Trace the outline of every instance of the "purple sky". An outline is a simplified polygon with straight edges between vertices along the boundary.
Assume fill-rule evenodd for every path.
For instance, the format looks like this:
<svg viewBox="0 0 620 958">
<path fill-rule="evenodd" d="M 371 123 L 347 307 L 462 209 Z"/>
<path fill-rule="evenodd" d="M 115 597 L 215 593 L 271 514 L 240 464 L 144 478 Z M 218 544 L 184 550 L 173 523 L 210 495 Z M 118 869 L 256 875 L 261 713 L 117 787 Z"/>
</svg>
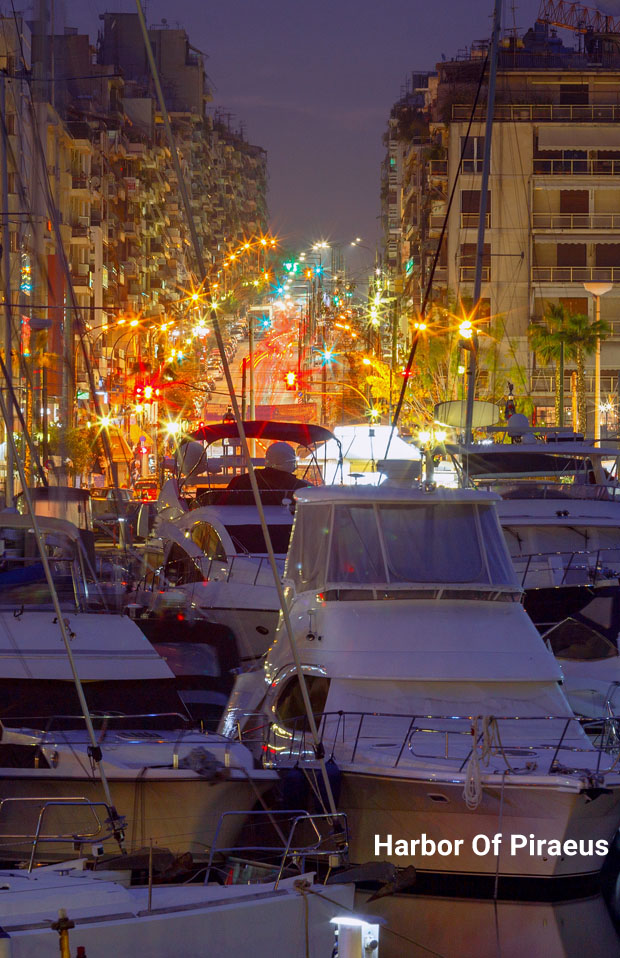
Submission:
<svg viewBox="0 0 620 958">
<path fill-rule="evenodd" d="M 314 0 L 305 4 L 297 0 L 174 0 L 148 0 L 147 17 L 150 26 L 162 21 L 185 28 L 192 43 L 208 55 L 207 70 L 214 88 L 214 104 L 230 111 L 242 122 L 248 139 L 268 150 L 270 226 L 284 241 L 302 248 L 321 238 L 346 244 L 359 235 L 370 248 L 376 246 L 379 205 L 379 167 L 383 152 L 382 138 L 391 105 L 398 96 L 407 73 L 434 68 L 442 53 L 451 58 L 460 48 L 489 35 L 493 0 L 435 0 Z M 66 0 L 67 23 L 94 34 L 99 14 L 107 10 L 135 11 L 133 0 Z M 514 13 L 517 28 L 526 29 L 535 21 L 539 0 L 523 0 Z M 509 6 L 503 16 L 504 26 L 513 26 L 513 11 Z"/>
</svg>

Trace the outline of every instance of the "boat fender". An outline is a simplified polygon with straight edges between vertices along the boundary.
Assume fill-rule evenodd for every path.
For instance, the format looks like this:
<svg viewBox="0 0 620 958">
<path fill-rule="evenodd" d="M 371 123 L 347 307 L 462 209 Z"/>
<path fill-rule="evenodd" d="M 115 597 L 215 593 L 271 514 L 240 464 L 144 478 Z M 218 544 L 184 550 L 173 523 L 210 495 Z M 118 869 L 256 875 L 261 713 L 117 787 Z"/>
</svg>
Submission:
<svg viewBox="0 0 620 958">
<path fill-rule="evenodd" d="M 309 795 L 309 785 L 307 777 L 299 767 L 296 766 L 282 771 L 280 778 L 280 801 L 281 807 L 285 809 L 304 808 L 308 807 Z"/>
</svg>

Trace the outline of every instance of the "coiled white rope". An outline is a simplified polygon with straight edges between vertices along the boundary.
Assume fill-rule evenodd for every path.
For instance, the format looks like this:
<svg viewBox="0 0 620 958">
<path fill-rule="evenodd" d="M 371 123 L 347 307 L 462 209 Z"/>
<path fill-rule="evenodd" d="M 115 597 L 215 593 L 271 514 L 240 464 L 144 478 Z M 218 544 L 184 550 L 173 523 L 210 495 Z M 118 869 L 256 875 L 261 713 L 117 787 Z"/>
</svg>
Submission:
<svg viewBox="0 0 620 958">
<path fill-rule="evenodd" d="M 492 717 L 484 716 L 482 720 L 482 736 L 479 744 L 478 723 L 478 716 L 474 719 L 471 731 L 472 737 L 472 747 L 471 754 L 466 767 L 465 780 L 463 791 L 463 798 L 468 809 L 473 810 L 477 809 L 482 799 L 483 789 L 480 765 L 481 761 L 487 766 L 492 753 L 492 740 L 495 721 Z"/>
</svg>

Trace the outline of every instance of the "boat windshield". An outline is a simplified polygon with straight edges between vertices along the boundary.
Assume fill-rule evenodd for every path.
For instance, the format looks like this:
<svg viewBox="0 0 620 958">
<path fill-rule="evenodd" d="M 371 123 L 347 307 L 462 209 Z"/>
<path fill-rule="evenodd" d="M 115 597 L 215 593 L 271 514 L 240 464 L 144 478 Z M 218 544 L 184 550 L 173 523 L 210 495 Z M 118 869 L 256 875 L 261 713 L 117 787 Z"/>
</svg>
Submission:
<svg viewBox="0 0 620 958">
<path fill-rule="evenodd" d="M 373 586 L 408 584 L 471 584 L 514 588 L 516 584 L 512 567 L 495 514 L 489 505 L 464 503 L 419 503 L 356 504 L 299 507 L 289 564 L 289 573 L 300 589 L 353 584 Z"/>
</svg>

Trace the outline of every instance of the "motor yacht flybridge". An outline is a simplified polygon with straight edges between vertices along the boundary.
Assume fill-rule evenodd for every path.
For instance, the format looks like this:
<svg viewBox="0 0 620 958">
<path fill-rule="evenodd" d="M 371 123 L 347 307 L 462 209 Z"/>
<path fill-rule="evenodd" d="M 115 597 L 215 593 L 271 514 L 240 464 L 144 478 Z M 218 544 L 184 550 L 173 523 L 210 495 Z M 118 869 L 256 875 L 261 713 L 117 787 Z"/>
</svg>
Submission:
<svg viewBox="0 0 620 958">
<path fill-rule="evenodd" d="M 601 715 L 608 708 L 615 711 L 620 703 L 620 658 L 618 652 L 618 634 L 620 630 L 620 484 L 617 480 L 620 445 L 611 441 L 596 443 L 560 433 L 536 436 L 528 425 L 525 431 L 510 420 L 507 428 L 515 443 L 495 442 L 449 448 L 460 468 L 462 483 L 497 492 L 501 497 L 497 510 L 517 576 L 525 591 L 524 606 L 546 641 L 561 662 L 565 677 L 567 694 L 574 709 L 589 716 Z M 526 421 L 521 415 L 512 418 Z"/>
<path fill-rule="evenodd" d="M 596 749 L 576 719 L 560 686 L 561 670 L 521 605 L 521 593 L 496 515 L 497 495 L 469 490 L 327 487 L 298 490 L 295 522 L 285 571 L 290 617 L 326 756 L 333 759 L 342 774 L 339 807 L 349 816 L 353 861 L 384 857 L 431 872 L 547 878 L 598 873 L 603 862 L 596 841 L 610 842 L 620 822 L 620 771 L 616 769 L 617 752 Z M 263 756 L 267 766 L 299 766 L 309 771 L 317 765 L 301 712 L 299 683 L 286 638 L 280 630 L 266 657 L 263 671 L 241 677 L 219 729 L 229 735 L 245 725 L 254 737 L 263 714 Z M 382 842 L 428 838 L 435 842 L 435 854 L 424 854 L 419 844 L 404 856 L 375 845 L 377 834 Z M 484 854 L 475 853 L 475 836 L 490 838 L 502 832 L 505 842 Z M 543 841 L 542 852 L 531 854 L 530 845 L 511 850 L 512 834 Z M 439 840 L 463 842 L 459 855 L 438 852 Z"/>
</svg>

